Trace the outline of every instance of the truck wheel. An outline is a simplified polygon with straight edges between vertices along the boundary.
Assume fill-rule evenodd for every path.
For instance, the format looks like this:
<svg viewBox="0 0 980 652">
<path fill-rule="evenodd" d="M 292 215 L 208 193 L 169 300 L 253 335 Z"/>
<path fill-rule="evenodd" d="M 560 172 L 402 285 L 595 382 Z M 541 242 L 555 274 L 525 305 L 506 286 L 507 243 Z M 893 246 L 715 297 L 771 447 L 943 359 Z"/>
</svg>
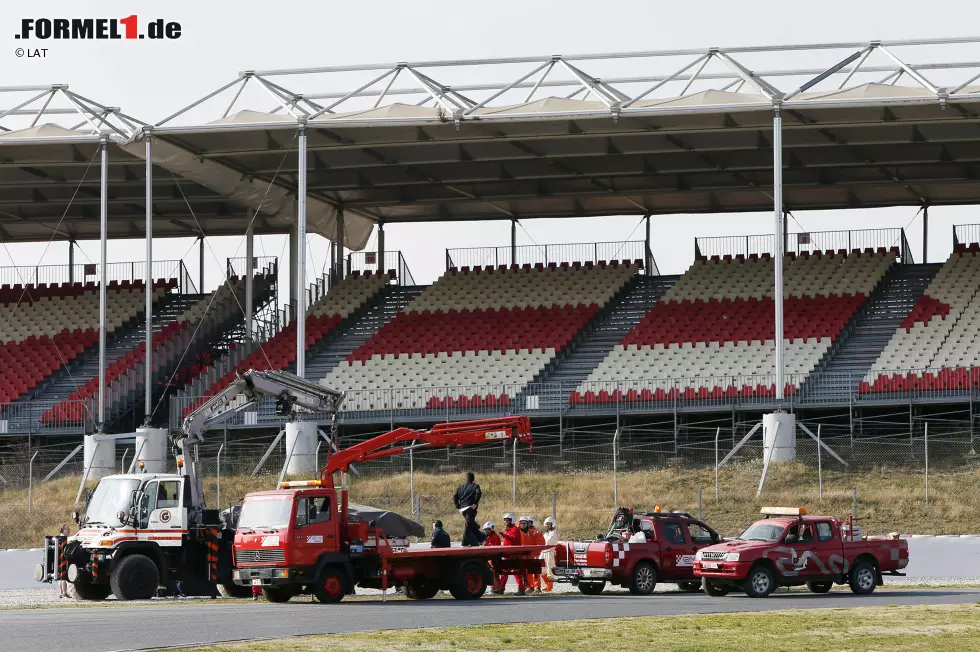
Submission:
<svg viewBox="0 0 980 652">
<path fill-rule="evenodd" d="M 111 592 L 109 584 L 95 584 L 80 582 L 76 582 L 72 584 L 75 598 L 79 600 L 89 600 L 93 601 L 104 600 Z"/>
<path fill-rule="evenodd" d="M 751 569 L 744 585 L 745 592 L 749 597 L 758 598 L 768 597 L 776 587 L 773 572 L 766 566 L 760 565 Z"/>
<path fill-rule="evenodd" d="M 240 586 L 231 582 L 223 583 L 218 585 L 219 592 L 223 597 L 230 598 L 247 598 L 252 596 L 251 587 L 247 586 Z"/>
<path fill-rule="evenodd" d="M 877 574 L 873 565 L 865 560 L 857 563 L 852 569 L 849 582 L 852 592 L 859 595 L 867 595 L 873 593 L 876 587 L 877 581 Z"/>
<path fill-rule="evenodd" d="M 112 572 L 110 578 L 110 586 L 113 594 L 120 600 L 147 600 L 156 596 L 159 580 L 159 573 L 155 563 L 147 557 L 141 554 L 130 554 L 122 559 L 121 563 Z"/>
<path fill-rule="evenodd" d="M 678 588 L 683 592 L 693 593 L 694 592 L 698 592 L 701 590 L 702 586 L 701 582 L 691 581 L 689 582 L 682 582 L 678 583 Z"/>
<path fill-rule="evenodd" d="M 833 582 L 829 581 L 827 582 L 807 582 L 806 585 L 810 592 L 816 594 L 825 594 L 831 591 L 833 587 Z"/>
<path fill-rule="evenodd" d="M 580 582 L 578 586 L 581 593 L 585 595 L 597 595 L 601 594 L 605 587 L 606 582 L 602 581 L 603 582 Z"/>
<path fill-rule="evenodd" d="M 434 598 L 439 591 L 438 585 L 433 584 L 429 584 L 422 582 L 412 581 L 405 584 L 405 595 L 408 599 L 417 600 L 428 600 Z"/>
<path fill-rule="evenodd" d="M 657 582 L 657 573 L 655 568 L 652 563 L 644 561 L 639 563 L 634 567 L 629 585 L 629 591 L 635 595 L 648 595 L 654 592 Z"/>
<path fill-rule="evenodd" d="M 727 595 L 730 590 L 726 585 L 706 579 L 703 580 L 703 588 L 706 594 L 713 597 L 723 597 Z"/>
<path fill-rule="evenodd" d="M 493 581 L 493 575 L 485 561 L 467 561 L 460 565 L 450 587 L 450 593 L 456 600 L 467 600 L 480 599 Z"/>
<path fill-rule="evenodd" d="M 334 567 L 324 567 L 317 575 L 313 588 L 313 592 L 319 602 L 324 603 L 335 603 L 340 602 L 349 591 L 346 585 L 347 583 L 342 571 Z"/>
<path fill-rule="evenodd" d="M 262 589 L 263 596 L 268 602 L 275 603 L 284 603 L 289 601 L 293 595 L 293 591 L 288 587 L 268 587 Z"/>
</svg>

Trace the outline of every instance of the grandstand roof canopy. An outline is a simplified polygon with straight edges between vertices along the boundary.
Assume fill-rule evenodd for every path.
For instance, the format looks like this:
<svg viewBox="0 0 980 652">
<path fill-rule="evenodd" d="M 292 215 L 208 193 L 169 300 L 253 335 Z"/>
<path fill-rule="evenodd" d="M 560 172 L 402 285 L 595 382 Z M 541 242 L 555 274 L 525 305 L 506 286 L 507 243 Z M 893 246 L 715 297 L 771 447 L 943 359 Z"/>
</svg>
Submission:
<svg viewBox="0 0 980 652">
<path fill-rule="evenodd" d="M 295 213 L 297 125 L 305 122 L 308 138 L 310 230 L 331 237 L 337 208 L 343 205 L 348 248 L 363 248 L 375 223 L 639 214 L 759 211 L 772 210 L 774 107 L 782 116 L 784 202 L 789 210 L 980 203 L 980 37 L 959 39 L 726 48 L 384 64 L 246 72 L 152 127 L 154 158 L 159 168 L 161 236 L 187 227 L 186 206 L 174 194 L 174 174 L 190 184 L 184 189 L 207 232 L 244 232 L 245 219 L 228 206 L 237 201 L 268 216 L 255 233 L 284 231 Z M 118 171 L 110 187 L 114 233 L 142 228 L 128 217 L 140 204 L 140 192 L 119 190 L 120 183 L 140 185 L 144 126 L 133 124 L 129 134 L 114 134 L 119 149 L 130 157 L 115 156 Z M 0 226 L 11 231 L 10 212 L 26 223 L 45 209 L 47 180 L 22 187 L 20 200 L 8 201 L 13 191 L 0 182 Z M 48 166 L 35 166 L 48 174 L 69 164 L 83 169 L 91 155 L 92 133 L 86 143 L 57 141 Z M 34 174 L 2 144 L 15 135 L 0 136 L 0 154 L 29 182 Z M 16 236 L 26 240 L 29 227 L 17 224 Z"/>
</svg>

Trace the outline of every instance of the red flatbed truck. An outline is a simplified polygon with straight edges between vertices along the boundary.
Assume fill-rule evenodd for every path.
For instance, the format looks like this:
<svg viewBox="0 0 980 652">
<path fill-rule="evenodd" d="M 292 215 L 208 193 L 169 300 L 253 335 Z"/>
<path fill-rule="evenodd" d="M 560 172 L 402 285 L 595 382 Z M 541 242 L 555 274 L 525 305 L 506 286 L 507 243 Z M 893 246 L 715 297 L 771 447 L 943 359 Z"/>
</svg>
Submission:
<svg viewBox="0 0 980 652">
<path fill-rule="evenodd" d="M 458 600 L 479 599 L 494 582 L 490 564 L 499 572 L 541 573 L 540 553 L 550 546 L 509 546 L 412 549 L 407 540 L 418 524 L 389 513 L 382 519 L 366 520 L 349 505 L 346 476 L 351 464 L 397 455 L 412 449 L 509 441 L 532 442 L 528 417 L 509 417 L 496 419 L 439 424 L 427 431 L 400 428 L 338 452 L 329 459 L 320 480 L 282 483 L 278 490 L 250 493 L 244 499 L 234 542 L 234 581 L 240 586 L 260 586 L 269 601 L 285 602 L 295 595 L 312 593 L 321 603 L 339 602 L 357 586 L 383 590 L 404 585 L 406 596 L 412 599 L 429 599 L 446 589 Z M 334 487 L 335 473 L 341 474 L 341 485 Z"/>
</svg>

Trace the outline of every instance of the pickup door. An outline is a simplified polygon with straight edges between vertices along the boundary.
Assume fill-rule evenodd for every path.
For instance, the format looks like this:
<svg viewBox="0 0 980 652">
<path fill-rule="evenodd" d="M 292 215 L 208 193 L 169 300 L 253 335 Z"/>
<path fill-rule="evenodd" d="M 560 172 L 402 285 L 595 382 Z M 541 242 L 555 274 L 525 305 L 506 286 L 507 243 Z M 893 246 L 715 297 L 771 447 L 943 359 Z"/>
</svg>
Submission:
<svg viewBox="0 0 980 652">
<path fill-rule="evenodd" d="M 712 533 L 702 526 L 696 523 L 677 520 L 655 519 L 658 529 L 658 538 L 661 544 L 661 575 L 660 580 L 668 582 L 677 581 L 693 580 L 693 562 L 698 549 L 714 543 Z"/>
<path fill-rule="evenodd" d="M 794 524 L 789 527 L 784 538 L 784 553 L 789 552 L 788 556 L 781 556 L 777 561 L 777 566 L 784 577 L 790 577 L 810 581 L 838 577 L 843 571 L 842 545 L 835 524 L 829 520 Z"/>
</svg>

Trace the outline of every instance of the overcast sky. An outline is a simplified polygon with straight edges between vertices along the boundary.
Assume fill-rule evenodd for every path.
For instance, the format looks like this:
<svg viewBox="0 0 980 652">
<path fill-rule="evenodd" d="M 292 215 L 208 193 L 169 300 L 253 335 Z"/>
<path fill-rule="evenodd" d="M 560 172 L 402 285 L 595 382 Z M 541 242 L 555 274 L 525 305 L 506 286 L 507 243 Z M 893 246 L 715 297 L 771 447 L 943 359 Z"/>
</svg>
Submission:
<svg viewBox="0 0 980 652">
<path fill-rule="evenodd" d="M 234 78 L 240 70 L 437 59 L 768 44 L 975 36 L 980 12 L 976 3 L 846 2 L 835 0 L 804 4 L 712 1 L 677 3 L 650 2 L 537 2 L 502 0 L 474 3 L 433 2 L 429 0 L 301 3 L 212 0 L 149 2 L 35 0 L 30 3 L 7 3 L 0 19 L 0 39 L 7 39 L 8 53 L 0 52 L 0 86 L 67 83 L 76 91 L 152 124 Z M 16 58 L 12 51 L 21 44 L 13 38 L 23 17 L 121 17 L 132 14 L 181 22 L 184 35 L 177 41 L 50 42 L 46 59 Z M 430 283 L 443 271 L 444 248 L 509 244 L 509 222 L 389 226 L 386 230 L 386 247 L 402 251 L 418 282 Z M 701 235 L 753 234 L 773 231 L 771 213 L 722 216 L 661 215 L 653 218 L 653 251 L 663 273 L 682 273 L 691 263 L 694 237 Z M 518 230 L 518 244 L 605 241 L 644 237 L 637 216 L 595 219 L 526 220 Z M 921 218 L 912 207 L 895 209 L 839 212 L 797 212 L 789 230 L 906 227 L 917 261 L 921 255 Z M 930 259 L 944 259 L 951 248 L 951 224 L 980 222 L 973 206 L 930 209 Z M 67 262 L 67 244 L 13 245 L 0 250 L 0 265 L 54 264 Z M 243 238 L 213 238 L 206 253 L 207 286 L 217 284 L 225 256 L 244 253 Z M 155 259 L 186 258 L 195 275 L 198 257 L 191 238 L 156 242 Z M 142 259 L 142 245 L 130 241 L 110 243 L 110 261 Z M 265 237 L 256 243 L 256 255 L 286 256 L 285 237 Z M 328 243 L 313 235 L 309 246 L 311 273 L 323 269 Z M 98 261 L 98 243 L 83 243 L 77 262 Z M 966 46 L 958 60 L 980 60 L 976 46 Z M 619 68 L 621 73 L 640 75 L 646 71 Z M 268 103 L 240 108 L 270 109 Z"/>
</svg>

